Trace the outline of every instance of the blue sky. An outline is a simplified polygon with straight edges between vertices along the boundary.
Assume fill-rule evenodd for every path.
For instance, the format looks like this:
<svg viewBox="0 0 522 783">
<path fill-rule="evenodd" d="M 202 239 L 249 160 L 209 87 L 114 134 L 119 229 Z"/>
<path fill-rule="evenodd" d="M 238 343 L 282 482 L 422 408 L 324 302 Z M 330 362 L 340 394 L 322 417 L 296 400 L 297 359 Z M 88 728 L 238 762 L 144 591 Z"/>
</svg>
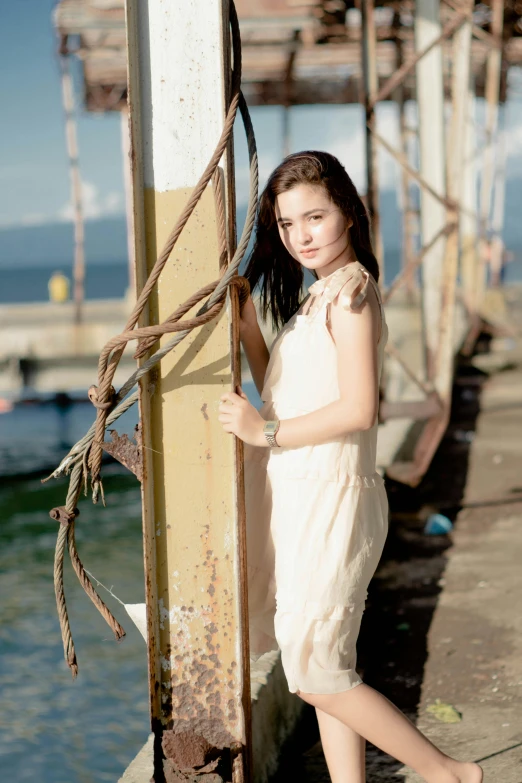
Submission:
<svg viewBox="0 0 522 783">
<path fill-rule="evenodd" d="M 0 223 L 4 225 L 41 222 L 58 219 L 69 201 L 69 186 L 58 61 L 56 53 L 57 42 L 52 23 L 53 0 L 19 0 L 0 4 L 0 103 L 2 110 L 0 156 Z M 113 205 L 118 200 L 122 206 L 122 168 L 119 131 L 119 116 L 87 114 L 80 109 L 78 127 L 82 172 L 84 179 L 98 188 L 98 198 Z"/>
<path fill-rule="evenodd" d="M 18 0 L 0 4 L 0 104 L 3 110 L 0 131 L 0 227 L 48 223 L 68 219 L 69 186 L 56 38 L 52 22 L 53 0 Z M 78 112 L 78 137 L 86 216 L 90 219 L 123 213 L 123 185 L 119 114 L 87 114 L 80 104 Z M 342 159 L 358 187 L 364 191 L 363 116 L 361 106 L 332 106 L 328 107 L 297 107 L 291 111 L 291 149 L 316 148 L 328 149 Z M 282 157 L 281 110 L 276 107 L 254 109 L 252 113 L 259 146 L 262 178 L 266 176 Z M 522 79 L 514 78 L 513 96 L 506 108 L 506 123 L 509 158 L 508 172 L 511 178 L 522 177 Z M 397 117 L 393 104 L 378 106 L 378 128 L 393 144 L 396 139 Z M 246 146 L 238 132 L 236 165 L 239 203 L 246 198 L 247 176 Z M 385 190 L 394 188 L 397 175 L 396 164 L 384 152 L 380 157 L 380 184 Z M 81 86 L 76 67 L 76 83 Z"/>
</svg>

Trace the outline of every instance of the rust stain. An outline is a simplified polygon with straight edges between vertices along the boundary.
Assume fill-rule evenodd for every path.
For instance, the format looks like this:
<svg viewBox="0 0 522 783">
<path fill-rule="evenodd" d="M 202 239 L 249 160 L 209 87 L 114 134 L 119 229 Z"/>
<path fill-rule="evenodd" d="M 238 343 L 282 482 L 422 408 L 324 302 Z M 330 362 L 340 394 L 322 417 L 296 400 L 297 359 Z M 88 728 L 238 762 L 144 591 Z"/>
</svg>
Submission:
<svg viewBox="0 0 522 783">
<path fill-rule="evenodd" d="M 163 733 L 162 742 L 162 748 L 166 759 L 171 760 L 180 772 L 189 772 L 193 774 L 195 770 L 199 774 L 213 771 L 217 767 L 221 754 L 221 750 L 214 747 L 202 736 L 190 731 L 183 731 L 176 733 L 168 730 Z"/>
<path fill-rule="evenodd" d="M 116 430 L 110 430 L 112 442 L 105 442 L 102 444 L 103 450 L 112 456 L 136 475 L 140 483 L 143 479 L 143 462 L 142 439 L 141 424 L 137 424 L 134 430 L 134 436 L 132 441 L 126 434 L 119 436 Z"/>
</svg>

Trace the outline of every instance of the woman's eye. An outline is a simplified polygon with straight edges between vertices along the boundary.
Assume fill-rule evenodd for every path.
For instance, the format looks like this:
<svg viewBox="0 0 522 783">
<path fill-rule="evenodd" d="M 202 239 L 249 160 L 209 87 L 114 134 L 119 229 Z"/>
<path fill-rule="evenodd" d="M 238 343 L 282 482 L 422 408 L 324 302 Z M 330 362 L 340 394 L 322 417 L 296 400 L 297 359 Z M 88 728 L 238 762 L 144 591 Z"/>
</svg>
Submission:
<svg viewBox="0 0 522 783">
<path fill-rule="evenodd" d="M 291 224 L 289 223 L 282 223 L 280 225 L 282 229 L 286 229 L 290 227 Z"/>
<path fill-rule="evenodd" d="M 320 220 L 322 217 L 322 215 L 312 215 L 311 217 L 310 215 L 310 219 L 314 221 Z"/>
</svg>

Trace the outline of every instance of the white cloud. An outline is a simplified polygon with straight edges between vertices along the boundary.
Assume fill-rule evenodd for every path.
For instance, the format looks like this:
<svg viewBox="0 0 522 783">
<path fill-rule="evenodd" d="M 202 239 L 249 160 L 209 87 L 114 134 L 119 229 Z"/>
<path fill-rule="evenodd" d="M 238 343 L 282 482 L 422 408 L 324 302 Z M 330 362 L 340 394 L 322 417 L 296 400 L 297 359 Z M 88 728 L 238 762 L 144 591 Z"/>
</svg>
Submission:
<svg viewBox="0 0 522 783">
<path fill-rule="evenodd" d="M 96 185 L 85 180 L 82 184 L 82 201 L 84 220 L 95 220 L 100 218 L 124 214 L 124 200 L 122 192 L 112 191 L 102 195 Z M 0 228 L 10 228 L 20 226 L 36 226 L 59 222 L 71 222 L 74 218 L 73 204 L 69 201 L 54 213 L 36 212 L 0 219 Z"/>
<path fill-rule="evenodd" d="M 29 226 L 40 225 L 45 222 L 45 215 L 42 213 L 30 213 L 23 216 L 21 220 L 21 224 L 25 226 Z"/>
<path fill-rule="evenodd" d="M 97 186 L 93 182 L 82 181 L 82 205 L 84 218 L 88 220 L 102 218 L 110 215 L 123 214 L 124 210 L 123 205 L 123 193 L 112 191 L 102 196 Z M 72 202 L 69 201 L 59 210 L 56 218 L 61 221 L 72 221 L 74 218 L 74 210 Z"/>
</svg>

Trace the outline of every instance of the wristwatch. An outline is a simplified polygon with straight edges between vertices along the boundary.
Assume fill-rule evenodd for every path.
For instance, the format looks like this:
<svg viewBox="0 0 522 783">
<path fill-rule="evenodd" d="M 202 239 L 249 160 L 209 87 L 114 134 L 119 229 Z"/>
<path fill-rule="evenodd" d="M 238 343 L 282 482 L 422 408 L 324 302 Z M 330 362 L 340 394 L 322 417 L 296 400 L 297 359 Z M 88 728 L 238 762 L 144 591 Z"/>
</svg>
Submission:
<svg viewBox="0 0 522 783">
<path fill-rule="evenodd" d="M 279 429 L 280 423 L 277 419 L 275 420 L 269 420 L 265 422 L 263 429 L 264 434 L 269 446 L 274 447 L 278 447 L 275 437 Z"/>
</svg>

